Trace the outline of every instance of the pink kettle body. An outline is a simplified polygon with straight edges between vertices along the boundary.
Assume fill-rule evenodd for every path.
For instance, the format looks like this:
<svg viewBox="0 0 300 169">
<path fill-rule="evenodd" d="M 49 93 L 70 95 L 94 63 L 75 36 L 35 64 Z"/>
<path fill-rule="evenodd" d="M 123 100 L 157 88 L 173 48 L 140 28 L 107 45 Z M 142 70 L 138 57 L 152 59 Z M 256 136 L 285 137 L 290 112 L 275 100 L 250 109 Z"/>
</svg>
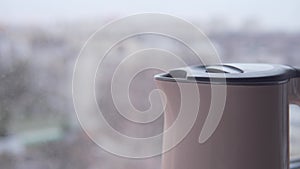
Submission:
<svg viewBox="0 0 300 169">
<path fill-rule="evenodd" d="M 199 71 L 204 71 L 196 76 L 186 73 L 179 73 L 178 75 L 170 73 L 156 76 L 156 81 L 159 89 L 163 91 L 167 100 L 166 105 L 164 127 L 166 129 L 172 125 L 177 117 L 180 109 L 181 92 L 194 92 L 188 90 L 195 90 L 188 85 L 197 85 L 200 99 L 198 104 L 199 108 L 198 114 L 195 123 L 184 139 L 176 146 L 162 155 L 162 169 L 289 169 L 289 114 L 288 110 L 289 102 L 289 98 L 293 98 L 294 102 L 300 99 L 298 93 L 291 92 L 290 88 L 294 88 L 298 92 L 299 86 L 294 84 L 292 87 L 289 78 L 295 78 L 297 73 L 290 73 L 296 70 L 283 67 L 283 72 L 279 71 L 280 67 L 268 70 L 264 69 L 262 72 L 254 66 L 245 64 L 230 64 L 230 66 L 242 71 L 237 73 L 234 69 L 226 72 L 226 65 L 218 68 L 221 71 L 214 69 L 212 73 L 207 71 L 207 67 L 203 66 Z M 211 104 L 212 93 L 211 90 L 214 85 L 225 85 L 226 89 L 226 101 L 222 117 L 212 135 L 203 143 L 199 143 L 199 136 L 205 124 Z M 219 83 L 213 83 L 209 78 L 217 78 L 220 73 L 226 73 L 227 82 L 225 84 Z M 164 138 L 163 146 L 165 146 L 167 140 L 172 140 L 174 136 L 170 136 Z M 268 77 L 276 77 L 271 73 L 281 74 L 274 79 Z M 184 90 L 179 90 L 179 85 L 185 85 Z M 202 77 L 209 73 L 207 80 Z M 193 76 L 194 80 L 189 80 L 189 76 Z M 182 113 L 188 113 L 184 109 Z M 254 68 L 251 73 L 251 67 Z M 231 73 L 234 75 L 227 75 Z"/>
</svg>

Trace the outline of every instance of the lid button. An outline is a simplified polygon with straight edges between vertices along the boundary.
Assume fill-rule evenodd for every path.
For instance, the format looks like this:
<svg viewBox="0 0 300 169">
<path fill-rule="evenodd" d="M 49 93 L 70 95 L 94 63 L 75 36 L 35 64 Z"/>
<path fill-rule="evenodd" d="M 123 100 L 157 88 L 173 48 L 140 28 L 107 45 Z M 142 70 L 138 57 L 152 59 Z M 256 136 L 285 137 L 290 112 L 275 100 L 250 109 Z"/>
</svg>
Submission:
<svg viewBox="0 0 300 169">
<path fill-rule="evenodd" d="M 205 68 L 207 73 L 243 73 L 243 70 L 240 69 L 232 66 L 226 65 L 212 65 L 210 66 L 206 66 Z"/>
</svg>

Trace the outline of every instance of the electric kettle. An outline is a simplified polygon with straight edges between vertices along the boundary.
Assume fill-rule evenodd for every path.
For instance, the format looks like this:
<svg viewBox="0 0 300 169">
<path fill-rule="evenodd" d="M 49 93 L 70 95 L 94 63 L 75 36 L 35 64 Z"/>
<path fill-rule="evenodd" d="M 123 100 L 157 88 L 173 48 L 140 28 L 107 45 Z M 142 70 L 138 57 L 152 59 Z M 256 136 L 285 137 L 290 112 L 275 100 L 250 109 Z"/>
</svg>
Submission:
<svg viewBox="0 0 300 169">
<path fill-rule="evenodd" d="M 164 126 L 165 129 L 170 128 L 180 112 L 187 117 L 192 113 L 189 107 L 197 105 L 197 115 L 194 120 L 195 122 L 184 138 L 173 148 L 166 152 L 162 156 L 162 169 L 289 169 L 289 104 L 296 104 L 300 105 L 300 70 L 290 66 L 271 64 L 227 63 L 229 64 L 192 66 L 171 70 L 167 73 L 160 74 L 155 76 L 155 80 L 159 89 L 164 93 L 166 102 Z M 220 117 L 211 115 L 210 110 L 214 108 L 211 102 L 218 98 L 219 90 L 214 93 L 217 97 L 212 98 L 213 92 L 213 88 L 219 88 L 223 88 L 226 92 L 223 108 Z M 164 136 L 163 147 L 167 145 L 178 137 L 176 133 Z M 182 99 L 186 100 L 189 105 L 181 109 Z M 192 96 L 195 93 L 199 93 L 199 100 L 195 100 Z M 198 91 L 191 85 L 196 85 Z M 187 94 L 183 98 L 181 94 Z M 208 131 L 209 127 L 212 131 Z"/>
</svg>

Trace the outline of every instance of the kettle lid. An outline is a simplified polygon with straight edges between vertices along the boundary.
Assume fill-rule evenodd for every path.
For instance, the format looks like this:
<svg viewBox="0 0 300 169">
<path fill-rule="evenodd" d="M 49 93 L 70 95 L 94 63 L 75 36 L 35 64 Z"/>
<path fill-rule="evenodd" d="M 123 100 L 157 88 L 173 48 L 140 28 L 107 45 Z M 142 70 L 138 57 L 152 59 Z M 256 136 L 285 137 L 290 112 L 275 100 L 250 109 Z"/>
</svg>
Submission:
<svg viewBox="0 0 300 169">
<path fill-rule="evenodd" d="M 229 64 L 215 65 L 207 65 L 193 66 L 175 69 L 171 70 L 167 73 L 156 75 L 155 78 L 157 80 L 169 81 L 188 82 L 207 83 L 214 84 L 221 84 L 244 85 L 260 85 L 279 84 L 287 82 L 291 78 L 295 77 L 297 73 L 296 69 L 292 67 L 283 65 L 273 64 L 242 63 L 227 63 Z"/>
</svg>

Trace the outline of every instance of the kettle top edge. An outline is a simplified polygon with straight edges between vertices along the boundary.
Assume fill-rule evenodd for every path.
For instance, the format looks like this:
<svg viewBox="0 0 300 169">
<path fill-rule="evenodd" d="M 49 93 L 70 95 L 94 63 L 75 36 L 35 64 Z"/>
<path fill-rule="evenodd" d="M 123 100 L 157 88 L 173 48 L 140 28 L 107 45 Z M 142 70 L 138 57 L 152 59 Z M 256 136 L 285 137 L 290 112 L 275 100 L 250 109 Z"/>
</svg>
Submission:
<svg viewBox="0 0 300 169">
<path fill-rule="evenodd" d="M 155 79 L 160 81 L 185 82 L 194 83 L 217 84 L 242 85 L 270 85 L 286 83 L 291 79 L 299 75 L 299 71 L 294 68 L 290 66 L 283 65 L 277 64 L 253 63 L 223 63 L 225 64 L 207 65 L 198 65 L 173 69 L 166 73 L 159 74 L 155 76 Z"/>
</svg>

